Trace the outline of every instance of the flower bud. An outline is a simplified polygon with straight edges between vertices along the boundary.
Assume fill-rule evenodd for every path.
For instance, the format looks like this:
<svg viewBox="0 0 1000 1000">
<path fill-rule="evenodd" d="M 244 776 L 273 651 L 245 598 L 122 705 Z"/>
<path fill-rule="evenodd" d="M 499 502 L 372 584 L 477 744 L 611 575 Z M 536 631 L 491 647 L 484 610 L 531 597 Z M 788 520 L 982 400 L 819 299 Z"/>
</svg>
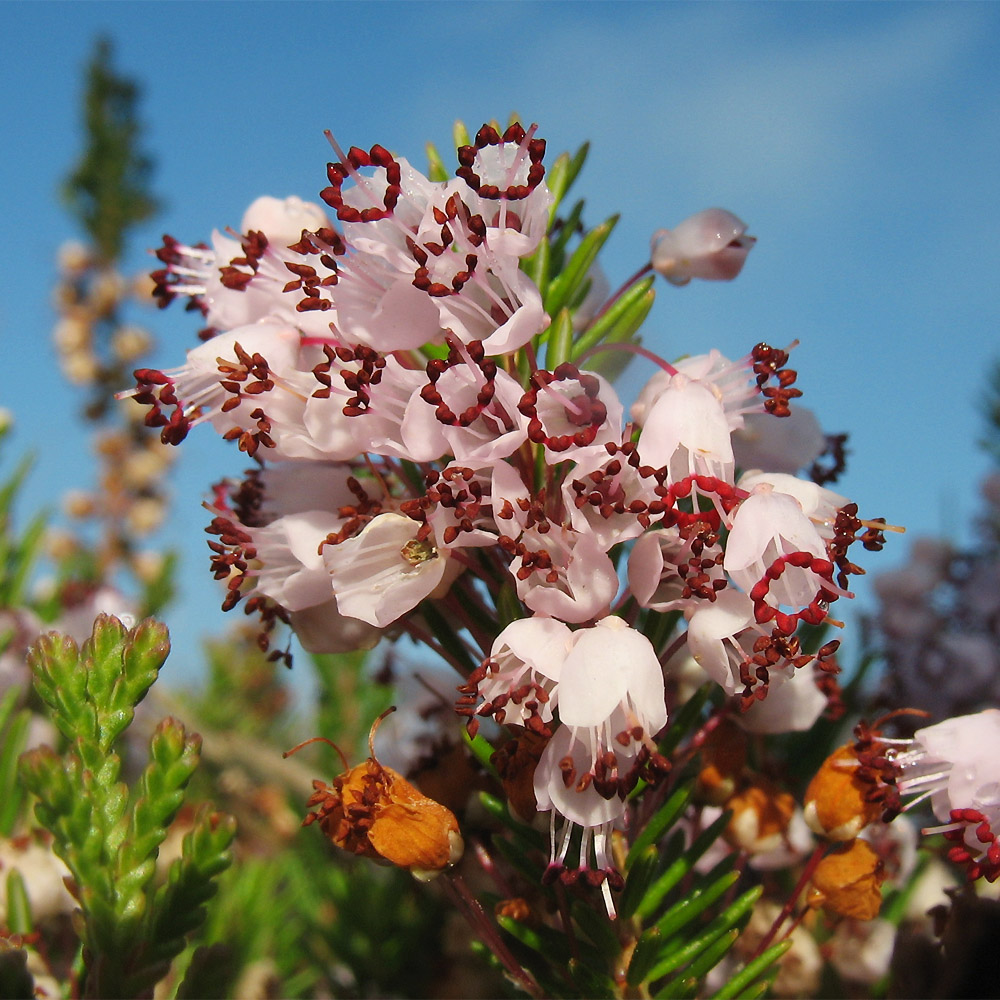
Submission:
<svg viewBox="0 0 1000 1000">
<path fill-rule="evenodd" d="M 673 230 L 662 229 L 653 234 L 651 245 L 651 260 L 653 268 L 673 284 L 680 286 L 687 284 L 693 277 L 708 280 L 732 280 L 738 275 L 756 238 L 746 235 L 746 225 L 732 213 L 721 209 L 707 209 L 683 221 Z"/>
</svg>

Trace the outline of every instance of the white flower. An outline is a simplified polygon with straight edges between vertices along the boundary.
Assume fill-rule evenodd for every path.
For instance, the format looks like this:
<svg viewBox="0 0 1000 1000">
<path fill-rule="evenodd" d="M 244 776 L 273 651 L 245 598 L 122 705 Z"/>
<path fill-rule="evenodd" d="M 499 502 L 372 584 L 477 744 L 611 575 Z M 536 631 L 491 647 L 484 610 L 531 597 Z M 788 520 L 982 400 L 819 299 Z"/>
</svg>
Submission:
<svg viewBox="0 0 1000 1000">
<path fill-rule="evenodd" d="M 798 618 L 817 625 L 825 616 L 827 602 L 851 594 L 832 582 L 833 565 L 829 558 L 823 537 L 795 498 L 762 481 L 735 511 L 723 566 L 735 583 L 751 596 L 757 622 L 773 620 L 786 635 L 794 632 Z M 792 607 L 794 613 L 789 615 L 778 610 L 782 606 Z"/>
<path fill-rule="evenodd" d="M 555 618 L 536 617 L 516 620 L 503 629 L 493 643 L 490 655 L 472 675 L 461 689 L 466 696 L 459 704 L 459 713 L 473 717 L 491 716 L 501 723 L 520 725 L 546 736 L 558 701 L 558 682 L 566 655 L 573 643 L 573 634 L 566 625 Z"/>
<path fill-rule="evenodd" d="M 901 795 L 918 794 L 919 798 L 908 802 L 908 809 L 929 795 L 935 816 L 945 825 L 924 833 L 942 832 L 954 845 L 949 853 L 951 860 L 966 866 L 970 878 L 984 877 L 991 883 L 1000 877 L 1000 842 L 996 839 L 1000 826 L 1000 776 L 996 763 L 1000 754 L 1000 710 L 991 708 L 975 714 L 951 718 L 916 732 L 910 748 L 894 758 L 902 773 L 897 783 Z"/>
<path fill-rule="evenodd" d="M 826 437 L 815 415 L 806 407 L 796 405 L 787 416 L 779 419 L 768 413 L 750 413 L 745 416 L 743 426 L 734 431 L 732 442 L 737 465 L 743 469 L 757 468 L 772 472 L 795 473 L 811 464 L 826 448 Z"/>
<path fill-rule="evenodd" d="M 706 475 L 731 482 L 734 468 L 729 422 L 720 400 L 708 385 L 679 373 L 672 376 L 666 388 L 656 399 L 647 413 L 639 443 L 643 463 L 658 468 L 667 467 L 669 482 L 676 482 L 690 475 Z"/>
<path fill-rule="evenodd" d="M 545 748 L 535 772 L 534 789 L 539 811 L 552 810 L 552 853 L 549 878 L 558 877 L 563 872 L 573 825 L 583 828 L 577 875 L 587 872 L 601 884 L 608 912 L 614 914 L 608 879 L 620 883 L 607 858 L 611 827 L 623 815 L 626 797 L 643 773 L 662 765 L 652 738 L 667 722 L 662 671 L 651 642 L 616 616 L 608 616 L 594 626 L 572 633 L 572 646 L 559 668 L 557 686 L 560 727 Z M 595 851 L 596 871 L 586 865 L 592 843 Z M 556 813 L 566 820 L 557 839 Z"/>
<path fill-rule="evenodd" d="M 716 208 L 702 211 L 678 224 L 673 231 L 662 229 L 654 233 L 651 243 L 652 267 L 674 285 L 685 285 L 693 278 L 708 280 L 731 280 L 738 275 L 750 250 L 755 242 L 755 238 L 746 234 L 746 225 L 730 212 Z"/>
<path fill-rule="evenodd" d="M 323 547 L 323 559 L 332 579 L 340 612 L 381 628 L 389 625 L 433 593 L 444 579 L 448 555 L 447 549 L 437 547 L 432 533 L 422 533 L 418 522 L 398 513 L 390 512 L 377 515 L 356 536 Z"/>
</svg>

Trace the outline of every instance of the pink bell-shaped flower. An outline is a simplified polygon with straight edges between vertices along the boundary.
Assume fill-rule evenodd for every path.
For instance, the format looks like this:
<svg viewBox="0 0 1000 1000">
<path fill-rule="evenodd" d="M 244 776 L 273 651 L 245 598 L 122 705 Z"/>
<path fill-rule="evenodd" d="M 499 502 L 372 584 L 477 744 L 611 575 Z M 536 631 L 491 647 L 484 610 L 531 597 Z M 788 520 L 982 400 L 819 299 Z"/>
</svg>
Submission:
<svg viewBox="0 0 1000 1000">
<path fill-rule="evenodd" d="M 755 238 L 746 234 L 746 226 L 738 217 L 723 209 L 713 208 L 698 213 L 683 221 L 673 230 L 662 229 L 653 234 L 651 245 L 651 262 L 654 269 L 673 284 L 680 286 L 687 284 L 693 277 L 708 280 L 732 280 L 738 275 L 751 248 L 755 242 Z"/>
</svg>

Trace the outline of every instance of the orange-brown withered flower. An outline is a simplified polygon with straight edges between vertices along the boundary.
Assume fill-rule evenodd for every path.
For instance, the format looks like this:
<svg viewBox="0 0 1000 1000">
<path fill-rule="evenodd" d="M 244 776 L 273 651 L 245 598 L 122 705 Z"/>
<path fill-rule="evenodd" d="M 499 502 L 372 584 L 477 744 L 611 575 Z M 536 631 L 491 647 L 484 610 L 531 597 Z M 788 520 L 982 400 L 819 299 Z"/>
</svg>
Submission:
<svg viewBox="0 0 1000 1000">
<path fill-rule="evenodd" d="M 334 844 L 352 853 L 407 869 L 418 879 L 428 881 L 461 858 L 464 846 L 455 815 L 443 805 L 425 796 L 397 772 L 380 764 L 375 755 L 373 745 L 374 734 L 383 719 L 395 709 L 390 708 L 376 719 L 369 734 L 369 757 L 364 763 L 351 768 L 337 746 L 323 737 L 315 737 L 286 752 L 286 756 L 317 740 L 330 743 L 341 754 L 346 770 L 329 785 L 317 779 L 313 783 L 314 791 L 306 805 L 314 809 L 305 816 L 303 826 L 318 823 L 321 830 Z"/>
</svg>

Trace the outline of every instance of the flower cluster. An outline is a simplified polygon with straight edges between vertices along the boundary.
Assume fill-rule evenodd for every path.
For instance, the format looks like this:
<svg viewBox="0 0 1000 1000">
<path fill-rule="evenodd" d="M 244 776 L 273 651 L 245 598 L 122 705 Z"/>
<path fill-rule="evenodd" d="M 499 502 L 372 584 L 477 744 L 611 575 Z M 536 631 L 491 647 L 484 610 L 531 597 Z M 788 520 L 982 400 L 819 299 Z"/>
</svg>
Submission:
<svg viewBox="0 0 1000 1000">
<path fill-rule="evenodd" d="M 651 263 L 621 290 L 596 304 L 598 231 L 582 236 L 557 213 L 570 178 L 567 157 L 546 177 L 544 140 L 515 123 L 503 132 L 488 124 L 458 149 L 455 176 L 432 179 L 383 147 L 335 149 L 319 204 L 262 197 L 249 208 L 239 232 L 214 233 L 210 245 L 187 246 L 165 237 L 155 278 L 161 305 L 182 297 L 203 316 L 203 340 L 178 369 L 136 371 L 135 396 L 166 443 L 179 443 L 196 424 L 208 424 L 257 463 L 243 481 L 218 484 L 211 503 L 212 567 L 227 588 L 225 603 L 261 613 L 266 625 L 288 621 L 308 651 L 337 651 L 371 646 L 382 636 L 410 635 L 448 659 L 464 675 L 456 708 L 473 735 L 485 719 L 531 738 L 532 752 L 506 755 L 506 777 L 532 790 L 523 800 L 552 816 L 550 878 L 601 885 L 609 912 L 619 877 L 609 856 L 609 838 L 639 781 L 655 782 L 668 767 L 655 742 L 669 720 L 662 665 L 682 643 L 737 707 L 750 708 L 804 667 L 830 673 L 836 642 L 807 655 L 796 634 L 800 625 L 827 622 L 830 604 L 850 595 L 851 545 L 880 548 L 884 523 L 861 520 L 849 500 L 792 473 L 817 459 L 824 439 L 809 416 L 775 453 L 773 431 L 800 393 L 786 351 L 760 343 L 736 361 L 711 351 L 671 364 L 638 347 L 635 332 L 651 302 L 651 269 L 675 283 L 736 277 L 753 242 L 736 216 L 714 208 L 654 237 Z M 600 352 L 612 345 L 652 359 L 658 367 L 628 414 L 606 375 L 623 355 Z M 575 866 L 567 860 L 576 827 L 584 830 Z"/>
</svg>

